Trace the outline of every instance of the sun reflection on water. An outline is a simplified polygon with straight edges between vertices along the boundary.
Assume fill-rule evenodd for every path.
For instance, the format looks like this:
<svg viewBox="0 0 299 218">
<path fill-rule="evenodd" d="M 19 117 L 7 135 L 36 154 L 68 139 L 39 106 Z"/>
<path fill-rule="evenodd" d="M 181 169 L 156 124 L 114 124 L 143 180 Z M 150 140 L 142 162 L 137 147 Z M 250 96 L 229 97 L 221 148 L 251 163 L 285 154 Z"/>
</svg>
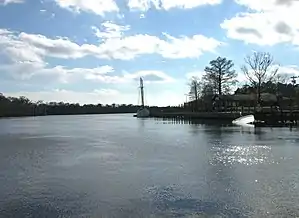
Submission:
<svg viewBox="0 0 299 218">
<path fill-rule="evenodd" d="M 266 145 L 251 145 L 247 146 L 237 145 L 233 145 L 226 147 L 220 146 L 222 147 L 216 146 L 212 148 L 213 154 L 213 156 L 210 162 L 210 164 L 215 165 L 220 163 L 226 165 L 235 164 L 237 163 L 247 165 L 252 165 L 264 163 L 268 163 L 269 164 L 274 163 L 273 159 L 271 156 L 271 147 Z"/>
</svg>

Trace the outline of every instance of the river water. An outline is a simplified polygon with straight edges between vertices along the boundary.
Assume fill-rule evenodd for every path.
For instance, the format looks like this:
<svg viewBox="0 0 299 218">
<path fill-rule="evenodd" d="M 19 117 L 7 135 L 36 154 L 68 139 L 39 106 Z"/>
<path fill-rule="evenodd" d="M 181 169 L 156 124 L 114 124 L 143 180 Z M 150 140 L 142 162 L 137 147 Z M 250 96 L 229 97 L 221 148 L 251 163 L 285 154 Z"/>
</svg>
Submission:
<svg viewBox="0 0 299 218">
<path fill-rule="evenodd" d="M 299 217 L 299 137 L 297 129 L 279 128 L 255 128 L 215 124 L 194 124 L 152 119 L 136 119 L 130 115 L 53 116 L 4 119 L 0 120 L 0 217 L 157 217 Z"/>
</svg>

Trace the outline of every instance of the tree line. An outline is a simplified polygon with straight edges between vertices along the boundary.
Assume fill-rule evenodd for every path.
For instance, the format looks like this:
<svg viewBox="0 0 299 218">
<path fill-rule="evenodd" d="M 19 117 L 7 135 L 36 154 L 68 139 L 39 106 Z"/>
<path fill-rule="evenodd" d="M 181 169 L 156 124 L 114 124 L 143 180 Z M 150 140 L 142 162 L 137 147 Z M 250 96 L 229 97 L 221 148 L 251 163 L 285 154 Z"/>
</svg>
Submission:
<svg viewBox="0 0 299 218">
<path fill-rule="evenodd" d="M 122 105 L 113 104 L 109 105 L 109 104 L 104 105 L 102 104 L 87 104 L 81 105 L 77 103 L 73 104 L 61 102 L 52 102 L 46 103 L 42 101 L 33 102 L 24 96 L 18 97 L 7 97 L 0 93 L 0 117 L 10 117 L 33 116 L 56 115 L 63 115 L 86 114 L 101 114 L 124 113 L 136 113 L 140 106 L 131 104 L 120 104 Z M 151 111 L 162 110 L 172 112 L 179 110 L 179 107 L 164 107 L 150 106 Z"/>
<path fill-rule="evenodd" d="M 289 79 L 289 75 L 278 73 L 279 67 L 274 61 L 273 57 L 270 53 L 264 52 L 254 52 L 253 54 L 247 55 L 244 59 L 244 64 L 239 68 L 247 80 L 245 84 L 235 90 L 234 94 L 246 94 L 255 93 L 257 96 L 257 104 L 260 104 L 262 100 L 261 95 L 263 93 L 269 93 L 283 96 L 296 98 L 298 101 L 299 93 L 298 86 L 294 77 L 290 84 Z M 233 61 L 223 57 L 219 57 L 214 60 L 210 61 L 208 66 L 204 70 L 204 74 L 201 78 L 197 77 L 192 77 L 189 83 L 190 89 L 189 95 L 190 99 L 196 101 L 206 96 L 217 95 L 219 96 L 232 93 L 232 89 L 238 85 L 237 78 L 238 74 L 235 69 Z"/>
<path fill-rule="evenodd" d="M 29 116 L 56 115 L 86 114 L 116 113 L 135 113 L 139 106 L 130 104 L 128 105 L 122 104 L 124 105 L 115 105 L 117 104 L 105 105 L 99 104 L 95 105 L 91 104 L 79 105 L 78 103 L 72 104 L 61 102 L 53 102 L 45 103 L 41 101 L 34 102 L 23 96 L 19 97 L 6 97 L 0 93 L 0 117 L 6 117 Z"/>
</svg>

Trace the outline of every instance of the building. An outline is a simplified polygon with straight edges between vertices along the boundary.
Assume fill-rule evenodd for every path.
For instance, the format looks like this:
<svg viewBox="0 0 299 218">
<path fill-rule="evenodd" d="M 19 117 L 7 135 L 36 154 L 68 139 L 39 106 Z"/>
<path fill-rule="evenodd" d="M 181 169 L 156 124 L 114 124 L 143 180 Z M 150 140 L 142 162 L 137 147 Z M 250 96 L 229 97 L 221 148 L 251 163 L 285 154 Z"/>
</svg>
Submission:
<svg viewBox="0 0 299 218">
<path fill-rule="evenodd" d="M 191 101 L 184 104 L 184 108 L 191 111 L 218 111 L 222 112 L 229 111 L 239 111 L 248 110 L 248 112 L 253 111 L 251 110 L 256 110 L 257 104 L 257 96 L 254 92 L 250 94 L 246 94 L 224 95 L 213 95 L 205 96 L 197 101 Z M 273 94 L 269 93 L 261 93 L 261 107 L 286 107 L 291 105 L 291 99 Z"/>
</svg>

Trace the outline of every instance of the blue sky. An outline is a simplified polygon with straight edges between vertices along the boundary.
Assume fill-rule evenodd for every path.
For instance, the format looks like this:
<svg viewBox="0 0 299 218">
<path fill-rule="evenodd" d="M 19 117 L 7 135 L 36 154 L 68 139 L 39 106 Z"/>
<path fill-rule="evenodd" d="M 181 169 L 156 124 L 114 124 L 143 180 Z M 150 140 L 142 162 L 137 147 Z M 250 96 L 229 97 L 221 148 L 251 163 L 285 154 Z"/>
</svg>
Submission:
<svg viewBox="0 0 299 218">
<path fill-rule="evenodd" d="M 294 0 L 130 0 L 0 0 L 0 91 L 6 95 L 17 96 L 24 95 L 33 100 L 56 101 L 102 104 L 120 103 L 138 104 L 138 77 L 144 77 L 146 89 L 146 103 L 152 105 L 177 105 L 184 102 L 185 98 L 184 94 L 188 92 L 188 79 L 193 75 L 200 76 L 208 62 L 218 56 L 224 56 L 234 61 L 236 70 L 239 74 L 238 81 L 244 82 L 244 77 L 240 70 L 244 57 L 254 51 L 271 52 L 280 68 L 280 73 L 299 74 L 298 62 L 299 28 L 298 18 L 299 2 Z"/>
</svg>

